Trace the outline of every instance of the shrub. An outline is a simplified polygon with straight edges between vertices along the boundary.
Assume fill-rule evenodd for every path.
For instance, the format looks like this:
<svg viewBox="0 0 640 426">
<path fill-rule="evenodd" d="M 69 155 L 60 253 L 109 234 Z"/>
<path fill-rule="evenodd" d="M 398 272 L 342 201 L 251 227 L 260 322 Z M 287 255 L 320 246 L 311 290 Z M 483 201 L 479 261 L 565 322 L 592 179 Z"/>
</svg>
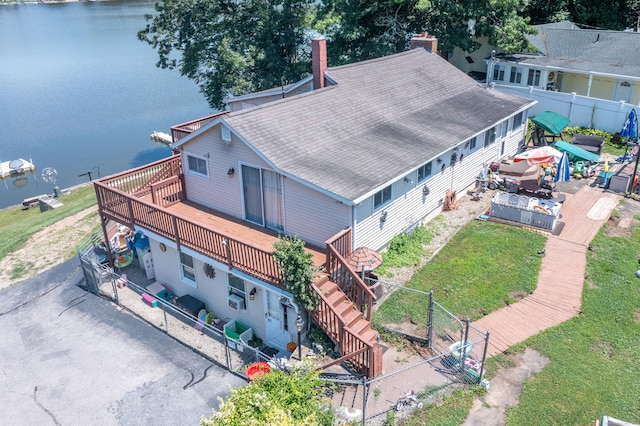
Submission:
<svg viewBox="0 0 640 426">
<path fill-rule="evenodd" d="M 291 425 L 314 426 L 319 425 L 332 426 L 334 422 L 334 414 L 330 407 L 330 401 L 321 394 L 320 390 L 324 382 L 320 379 L 317 371 L 305 368 L 295 368 L 291 375 L 279 370 L 273 371 L 251 382 L 247 385 L 233 390 L 226 400 L 220 400 L 220 411 L 214 411 L 209 419 L 202 417 L 201 426 L 232 426 L 243 425 L 286 426 Z"/>
<path fill-rule="evenodd" d="M 305 242 L 297 237 L 281 236 L 278 241 L 274 243 L 275 250 L 273 254 L 276 261 L 282 270 L 284 283 L 287 290 L 293 294 L 295 302 L 307 310 L 313 310 L 319 301 L 319 297 L 311 287 L 315 273 L 318 272 L 318 268 L 314 267 L 312 254 L 304 250 Z"/>
<path fill-rule="evenodd" d="M 603 130 L 575 126 L 573 127 L 568 127 L 563 130 L 563 134 L 564 133 L 571 137 L 576 134 L 582 134 L 592 136 L 599 136 L 605 138 L 605 143 L 611 144 L 612 134 Z"/>
</svg>

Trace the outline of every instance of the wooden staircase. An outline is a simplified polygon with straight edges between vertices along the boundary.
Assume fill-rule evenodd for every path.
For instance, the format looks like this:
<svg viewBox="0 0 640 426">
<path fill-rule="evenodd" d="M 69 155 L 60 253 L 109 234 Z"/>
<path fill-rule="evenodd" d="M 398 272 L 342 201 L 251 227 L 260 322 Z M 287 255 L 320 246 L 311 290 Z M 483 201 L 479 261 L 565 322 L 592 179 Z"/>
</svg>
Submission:
<svg viewBox="0 0 640 426">
<path fill-rule="evenodd" d="M 344 362 L 350 362 L 355 370 L 369 377 L 378 376 L 382 371 L 382 348 L 378 341 L 378 333 L 372 329 L 370 321 L 364 318 L 363 314 L 334 281 L 330 281 L 329 277 L 324 277 L 315 283 L 313 287 L 320 297 L 320 303 L 310 315 L 316 322 L 339 347 L 342 356 L 328 364 L 324 365 L 322 369 Z"/>
<path fill-rule="evenodd" d="M 317 285 L 317 291 L 324 296 L 325 301 L 332 311 L 337 314 L 344 326 L 348 328 L 364 342 L 373 345 L 377 343 L 378 333 L 372 329 L 370 321 L 366 320 L 354 304 L 338 286 L 338 285 L 327 278 Z M 329 336 L 335 339 L 336 336 Z"/>
<path fill-rule="evenodd" d="M 340 349 L 341 357 L 322 367 L 323 369 L 344 362 L 350 362 L 354 369 L 370 378 L 382 374 L 382 347 L 378 341 L 378 334 L 371 326 L 371 312 L 376 296 L 362 279 L 345 260 L 351 253 L 351 229 L 347 228 L 326 242 L 326 257 L 325 269 L 328 274 L 318 277 L 312 286 L 321 300 L 314 310 L 310 312 L 311 316 Z"/>
</svg>

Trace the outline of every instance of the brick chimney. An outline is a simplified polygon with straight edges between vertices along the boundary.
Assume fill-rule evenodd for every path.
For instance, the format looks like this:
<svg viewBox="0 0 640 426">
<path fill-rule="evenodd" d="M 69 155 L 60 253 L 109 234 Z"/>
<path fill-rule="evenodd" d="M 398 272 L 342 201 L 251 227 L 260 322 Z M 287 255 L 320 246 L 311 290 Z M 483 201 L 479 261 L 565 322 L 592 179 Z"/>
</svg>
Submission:
<svg viewBox="0 0 640 426">
<path fill-rule="evenodd" d="M 312 40 L 312 64 L 313 84 L 314 90 L 323 88 L 325 85 L 324 73 L 327 68 L 327 60 L 326 39 L 323 37 L 317 37 Z"/>
<path fill-rule="evenodd" d="M 428 35 L 427 31 L 419 34 L 414 35 L 410 41 L 410 49 L 423 48 L 428 51 L 435 53 L 437 53 L 437 45 L 438 41 L 436 37 L 432 35 Z"/>
</svg>

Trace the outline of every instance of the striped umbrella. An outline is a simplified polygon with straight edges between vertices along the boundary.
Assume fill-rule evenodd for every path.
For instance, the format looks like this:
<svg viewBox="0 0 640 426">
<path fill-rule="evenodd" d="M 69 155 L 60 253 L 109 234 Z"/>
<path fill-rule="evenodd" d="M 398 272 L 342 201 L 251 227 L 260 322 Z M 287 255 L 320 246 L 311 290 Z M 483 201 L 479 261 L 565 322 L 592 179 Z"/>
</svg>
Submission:
<svg viewBox="0 0 640 426">
<path fill-rule="evenodd" d="M 556 173 L 554 177 L 554 182 L 557 182 L 561 180 L 565 182 L 570 182 L 570 170 L 568 156 L 566 152 L 563 152 L 560 160 L 557 167 Z"/>
</svg>

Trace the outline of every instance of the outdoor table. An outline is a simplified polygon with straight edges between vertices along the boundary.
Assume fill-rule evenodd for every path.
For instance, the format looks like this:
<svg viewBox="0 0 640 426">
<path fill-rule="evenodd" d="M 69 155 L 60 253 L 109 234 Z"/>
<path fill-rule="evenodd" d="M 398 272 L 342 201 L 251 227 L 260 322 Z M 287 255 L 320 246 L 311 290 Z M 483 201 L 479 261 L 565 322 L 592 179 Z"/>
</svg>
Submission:
<svg viewBox="0 0 640 426">
<path fill-rule="evenodd" d="M 196 317 L 201 309 L 205 309 L 205 303 L 198 299 L 188 294 L 176 299 L 176 303 L 179 307 L 183 309 L 195 317 Z"/>
</svg>

